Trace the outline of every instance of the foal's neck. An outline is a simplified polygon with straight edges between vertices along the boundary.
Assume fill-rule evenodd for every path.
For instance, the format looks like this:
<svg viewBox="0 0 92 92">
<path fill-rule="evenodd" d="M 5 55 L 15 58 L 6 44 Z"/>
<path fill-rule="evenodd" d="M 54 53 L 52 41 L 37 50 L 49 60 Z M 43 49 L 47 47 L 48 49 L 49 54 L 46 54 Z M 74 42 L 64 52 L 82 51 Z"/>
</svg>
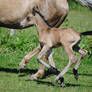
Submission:
<svg viewBox="0 0 92 92">
<path fill-rule="evenodd" d="M 46 31 L 49 27 L 45 22 L 45 21 L 38 13 L 35 15 L 36 19 L 35 17 L 36 21 L 36 24 L 37 30 L 43 32 L 41 31 Z"/>
</svg>

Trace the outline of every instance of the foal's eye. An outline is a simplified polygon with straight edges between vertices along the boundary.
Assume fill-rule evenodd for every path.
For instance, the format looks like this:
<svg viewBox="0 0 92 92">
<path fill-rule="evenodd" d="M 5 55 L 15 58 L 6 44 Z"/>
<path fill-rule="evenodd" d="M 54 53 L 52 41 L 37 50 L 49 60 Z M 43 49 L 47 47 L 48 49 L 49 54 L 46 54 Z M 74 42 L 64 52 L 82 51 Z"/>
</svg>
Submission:
<svg viewBox="0 0 92 92">
<path fill-rule="evenodd" d="M 28 15 L 27 20 L 28 21 L 32 20 L 31 19 Z"/>
</svg>

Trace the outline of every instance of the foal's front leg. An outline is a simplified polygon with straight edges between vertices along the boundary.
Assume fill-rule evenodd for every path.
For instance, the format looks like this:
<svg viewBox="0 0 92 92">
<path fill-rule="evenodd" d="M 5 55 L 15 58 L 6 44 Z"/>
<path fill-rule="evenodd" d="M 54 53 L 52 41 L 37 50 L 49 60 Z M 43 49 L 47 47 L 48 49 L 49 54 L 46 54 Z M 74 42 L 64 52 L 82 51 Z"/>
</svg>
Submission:
<svg viewBox="0 0 92 92">
<path fill-rule="evenodd" d="M 55 73 L 59 74 L 61 72 L 59 71 L 55 68 L 55 65 L 52 58 L 51 58 L 52 56 L 50 52 L 49 54 L 48 57 L 50 61 L 49 61 L 51 65 L 48 64 L 42 60 L 42 57 L 46 54 L 51 50 L 49 46 L 46 45 L 44 45 L 44 47 L 42 49 L 37 58 L 37 59 L 40 63 L 43 64 L 45 67 L 49 68 L 50 71 L 53 71 Z M 50 56 L 51 55 L 51 57 Z M 51 60 L 50 59 L 51 59 Z M 53 63 L 52 63 L 53 62 Z M 53 64 L 54 64 L 54 65 Z"/>
<path fill-rule="evenodd" d="M 30 77 L 30 80 L 36 80 L 43 77 L 45 72 L 45 68 L 47 68 L 43 65 L 41 65 L 37 72 Z M 46 62 L 47 62 L 48 58 L 48 55 L 46 55 L 43 57 L 43 61 Z"/>
<path fill-rule="evenodd" d="M 38 78 L 42 78 L 45 72 L 45 68 L 47 68 L 43 65 L 41 65 L 38 71 L 30 77 L 30 80 L 37 80 Z M 55 68 L 55 64 L 53 60 L 52 53 L 52 49 L 47 52 L 49 53 L 45 53 L 47 54 L 43 57 L 43 61 L 46 62 L 47 62 L 48 59 L 50 64 L 50 65 Z M 57 73 L 55 70 L 54 73 Z"/>
<path fill-rule="evenodd" d="M 42 57 L 46 55 L 46 54 L 50 49 L 50 47 L 46 45 L 44 45 L 42 49 L 37 58 L 38 61 L 45 66 L 45 67 L 50 68 L 50 65 L 49 65 L 45 62 L 42 60 Z"/>
<path fill-rule="evenodd" d="M 31 52 L 30 52 L 25 56 L 24 57 L 22 61 L 20 62 L 18 70 L 19 68 L 19 70 L 25 67 L 28 62 L 29 64 L 29 60 L 35 55 L 40 52 L 41 48 L 40 49 L 40 45 L 36 48 Z"/>
</svg>

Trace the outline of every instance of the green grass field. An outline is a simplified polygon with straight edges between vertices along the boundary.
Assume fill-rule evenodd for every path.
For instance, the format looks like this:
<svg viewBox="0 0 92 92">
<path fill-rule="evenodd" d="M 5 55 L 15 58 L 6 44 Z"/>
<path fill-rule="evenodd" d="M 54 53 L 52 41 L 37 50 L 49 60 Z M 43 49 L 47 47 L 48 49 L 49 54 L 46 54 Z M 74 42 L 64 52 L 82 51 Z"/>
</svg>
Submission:
<svg viewBox="0 0 92 92">
<path fill-rule="evenodd" d="M 40 65 L 37 61 L 36 58 L 36 56 L 31 59 L 30 62 L 24 70 L 19 73 L 17 72 L 18 65 L 22 59 L 24 55 L 26 55 L 28 52 L 33 50 L 38 44 L 38 38 L 35 26 L 31 28 L 26 29 L 22 30 L 18 30 L 11 38 L 9 35 L 9 29 L 4 28 L 0 28 L 0 92 L 92 92 L 92 36 L 82 37 L 83 40 L 81 41 L 80 46 L 83 48 L 88 50 L 89 52 L 85 59 L 82 62 L 80 66 L 78 71 L 79 73 L 79 80 L 77 81 L 75 80 L 73 75 L 72 72 L 73 67 L 64 75 L 66 87 L 65 88 L 61 88 L 59 84 L 57 84 L 53 85 L 53 82 L 56 76 L 48 76 L 48 74 L 46 71 L 46 76 L 38 81 L 27 81 L 28 77 L 29 79 L 31 75 L 36 72 Z M 80 32 L 84 32 L 90 30 L 92 30 L 92 12 L 87 9 L 79 9 L 75 10 L 70 10 L 69 14 L 67 18 L 61 27 L 70 27 Z M 53 55 L 56 66 L 58 69 L 63 70 L 64 68 L 68 63 L 68 58 L 66 55 L 66 54 L 62 48 L 60 47 L 61 48 L 54 49 L 54 55 Z M 79 57 L 79 55 L 75 53 L 78 57 Z M 46 70 L 47 72 L 47 69 Z"/>
</svg>

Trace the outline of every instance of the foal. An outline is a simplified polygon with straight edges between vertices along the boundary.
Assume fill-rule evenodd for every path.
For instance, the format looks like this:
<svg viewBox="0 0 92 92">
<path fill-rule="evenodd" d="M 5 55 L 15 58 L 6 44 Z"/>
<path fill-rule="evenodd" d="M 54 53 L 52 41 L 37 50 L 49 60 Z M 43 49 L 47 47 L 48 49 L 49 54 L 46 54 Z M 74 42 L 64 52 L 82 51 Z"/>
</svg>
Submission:
<svg viewBox="0 0 92 92">
<path fill-rule="evenodd" d="M 57 69 L 46 63 L 42 60 L 42 57 L 53 48 L 57 47 L 62 45 L 66 52 L 69 58 L 69 62 L 67 66 L 66 66 L 62 72 L 61 71 L 57 77 L 56 77 L 55 81 L 56 83 L 59 79 L 63 79 L 63 76 L 75 62 L 77 61 L 77 65 L 76 63 L 74 70 L 75 77 L 76 79 L 78 78 L 77 74 L 77 70 L 79 65 L 81 61 L 85 56 L 87 53 L 87 51 L 83 49 L 79 49 L 81 48 L 78 46 L 79 41 L 81 40 L 80 35 L 81 37 L 81 33 L 77 32 L 74 30 L 70 28 L 61 28 L 63 29 L 56 28 L 52 28 L 48 27 L 48 26 L 44 21 L 40 15 L 39 16 L 38 11 L 35 10 L 32 16 L 32 14 L 31 14 L 24 19 L 21 23 L 22 26 L 25 26 L 31 24 L 35 24 L 37 28 L 37 30 L 39 37 L 39 41 L 41 49 L 41 50 L 37 58 L 38 61 L 45 66 L 50 69 L 54 69 L 58 70 Z M 79 58 L 78 62 L 76 56 L 74 55 L 73 50 L 78 51 L 76 52 L 80 53 L 80 60 Z M 63 84 L 63 81 L 62 82 Z"/>
</svg>

